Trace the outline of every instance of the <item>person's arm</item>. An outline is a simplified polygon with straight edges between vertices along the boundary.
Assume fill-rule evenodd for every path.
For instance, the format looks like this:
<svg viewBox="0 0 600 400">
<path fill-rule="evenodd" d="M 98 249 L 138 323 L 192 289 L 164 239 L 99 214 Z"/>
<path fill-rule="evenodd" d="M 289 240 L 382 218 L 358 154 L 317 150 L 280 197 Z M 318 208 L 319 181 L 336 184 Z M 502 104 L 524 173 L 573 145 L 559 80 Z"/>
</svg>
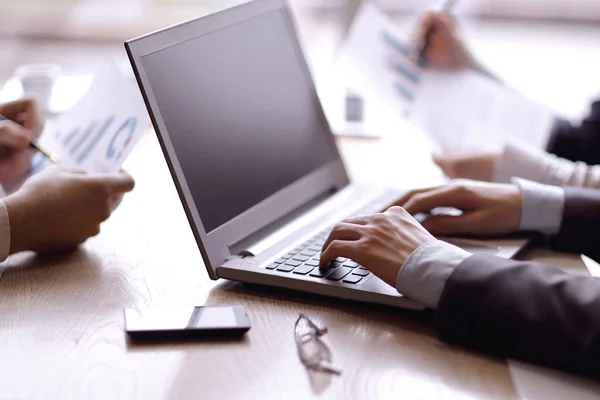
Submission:
<svg viewBox="0 0 600 400">
<path fill-rule="evenodd" d="M 409 215 L 442 206 L 456 207 L 464 211 L 462 216 L 434 216 L 424 222 L 430 231 L 454 233 L 505 234 L 522 228 L 529 223 L 540 224 L 538 219 L 527 217 L 537 200 L 532 195 L 546 191 L 544 195 L 553 206 L 538 206 L 550 218 L 564 209 L 564 216 L 559 230 L 555 222 L 538 225 L 547 234 L 554 232 L 554 240 L 564 245 L 564 236 L 576 229 L 578 218 L 585 218 L 586 210 L 595 214 L 598 203 L 593 191 L 564 189 L 522 182 L 517 185 L 501 185 L 477 182 L 458 182 L 444 187 L 414 191 L 398 201 L 405 204 L 405 209 L 395 206 L 380 214 L 347 220 L 335 226 L 324 245 L 321 260 L 323 268 L 337 257 L 351 258 L 405 295 L 435 310 L 435 328 L 444 339 L 476 349 L 571 371 L 600 379 L 600 282 L 590 277 L 573 276 L 551 267 L 488 256 L 470 254 L 454 246 L 434 239 Z M 590 228 L 596 224 L 593 219 L 587 224 Z"/>
<path fill-rule="evenodd" d="M 582 253 L 600 262 L 600 249 L 598 245 L 598 235 L 600 232 L 600 190 L 596 190 L 584 188 L 564 187 L 565 198 L 563 216 L 559 232 L 555 235 L 551 237 L 551 247 L 556 250 L 574 253 Z"/>
<path fill-rule="evenodd" d="M 438 241 L 421 246 L 410 255 L 398 273 L 396 286 L 399 292 L 435 310 L 435 327 L 440 336 L 445 340 L 504 357 L 509 357 L 563 369 L 600 379 L 600 283 L 592 278 L 573 276 L 554 268 L 534 263 L 500 259 L 492 256 L 472 255 L 451 245 Z"/>
<path fill-rule="evenodd" d="M 552 134 L 547 148 L 548 152 L 552 153 L 559 157 L 572 161 L 579 161 L 591 165 L 600 164 L 600 101 L 593 103 L 590 114 L 580 125 L 575 125 L 565 120 L 558 120 Z"/>
<path fill-rule="evenodd" d="M 600 158 L 600 102 L 596 102 L 592 106 L 591 114 L 581 122 L 580 126 L 576 126 L 565 120 L 557 120 L 547 146 L 547 152 L 527 145 L 514 140 L 509 141 L 505 146 L 503 151 L 496 160 L 492 180 L 498 182 L 504 182 L 515 176 L 533 180 L 541 183 L 585 187 L 600 188 Z"/>
<path fill-rule="evenodd" d="M 600 281 L 591 278 L 571 275 L 554 268 L 534 263 L 500 259 L 496 257 L 476 255 L 466 259 L 454 271 L 445 283 L 435 315 L 435 328 L 443 339 L 500 356 L 514 358 L 558 368 L 600 379 Z"/>
<path fill-rule="evenodd" d="M 473 179 L 503 183 L 514 177 L 518 177 L 546 184 L 600 188 L 600 138 L 600 101 L 593 104 L 591 114 L 578 127 L 564 120 L 557 120 L 550 137 L 546 151 L 526 144 L 516 139 L 509 139 L 502 150 L 486 151 L 471 150 L 467 151 L 449 151 L 434 155 L 434 160 L 447 176 L 454 179 L 461 178 Z"/>
<path fill-rule="evenodd" d="M 399 292 L 435 310 L 435 328 L 443 339 L 479 350 L 563 369 L 600 379 L 600 282 L 592 278 L 573 276 L 551 267 L 488 256 L 472 255 L 449 244 L 437 241 L 402 208 L 392 207 L 383 213 L 344 221 L 333 229 L 323 248 L 321 263 L 325 269 L 330 261 L 338 257 L 348 257 L 364 266 L 385 282 L 397 288 Z M 478 196 L 472 194 L 475 200 L 469 207 L 480 222 L 486 217 L 477 206 Z M 504 202 L 500 192 L 495 192 L 496 204 Z M 467 192 L 461 189 L 457 198 L 464 199 Z M 512 189 L 505 192 L 512 197 Z M 470 219 L 461 218 L 462 223 Z"/>
<path fill-rule="evenodd" d="M 591 166 L 582 162 L 575 162 L 567 160 L 515 140 L 510 140 L 505 145 L 502 152 L 495 159 L 491 180 L 498 182 L 507 182 L 514 177 L 518 177 L 550 185 L 563 185 L 594 188 L 600 188 L 600 166 Z"/>
<path fill-rule="evenodd" d="M 441 241 L 437 241 L 420 247 L 410 255 L 397 275 L 396 287 L 399 292 L 431 308 L 436 308 L 446 281 L 458 266 L 472 254 Z M 559 232 L 563 216 L 565 197 L 563 188 L 538 184 L 539 183 L 516 179 L 512 181 L 521 191 L 520 207 L 521 211 L 517 231 L 533 231 L 548 235 L 555 235 Z"/>
</svg>

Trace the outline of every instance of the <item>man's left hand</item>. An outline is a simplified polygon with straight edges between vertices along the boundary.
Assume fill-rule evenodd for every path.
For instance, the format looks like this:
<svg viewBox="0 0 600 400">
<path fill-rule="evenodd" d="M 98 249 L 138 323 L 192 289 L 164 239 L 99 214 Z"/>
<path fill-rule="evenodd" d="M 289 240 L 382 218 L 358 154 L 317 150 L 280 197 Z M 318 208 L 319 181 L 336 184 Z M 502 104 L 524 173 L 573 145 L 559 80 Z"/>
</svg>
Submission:
<svg viewBox="0 0 600 400">
<path fill-rule="evenodd" d="M 410 214 L 400 207 L 393 207 L 384 212 L 370 216 L 348 219 L 336 225 L 330 234 L 323 247 L 321 258 L 321 267 L 325 268 L 337 257 L 349 258 L 362 265 L 390 285 L 395 287 L 397 274 L 408 257 L 420 246 L 435 240 Z"/>
</svg>

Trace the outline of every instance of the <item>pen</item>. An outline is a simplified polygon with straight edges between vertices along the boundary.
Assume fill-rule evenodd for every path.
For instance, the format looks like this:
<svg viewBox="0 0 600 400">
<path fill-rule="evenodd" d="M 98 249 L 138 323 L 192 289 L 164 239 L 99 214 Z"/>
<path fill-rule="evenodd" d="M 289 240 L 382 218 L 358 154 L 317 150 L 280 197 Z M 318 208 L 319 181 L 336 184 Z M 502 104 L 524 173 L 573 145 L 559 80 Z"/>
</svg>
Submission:
<svg viewBox="0 0 600 400">
<path fill-rule="evenodd" d="M 432 36 L 434 32 L 433 27 L 430 27 L 425 33 L 423 38 L 415 50 L 413 54 L 412 59 L 415 63 L 419 61 L 424 55 L 425 51 L 429 45 Z M 458 1 L 459 0 L 446 0 L 442 8 L 442 12 L 446 14 L 450 13 Z"/>
<path fill-rule="evenodd" d="M 52 163 L 57 164 L 60 162 L 60 161 L 57 156 L 54 155 L 43 148 L 39 146 L 37 142 L 32 140 L 29 145 L 32 148 L 36 150 L 42 154 L 49 159 Z"/>
<path fill-rule="evenodd" d="M 48 151 L 41 147 L 39 145 L 36 141 L 32 140 L 31 142 L 30 140 L 29 146 L 42 154 L 46 157 L 52 162 L 56 164 L 59 163 L 59 158 L 54 155 Z M 7 118 L 0 114 L 0 121 L 5 120 L 7 120 Z"/>
</svg>

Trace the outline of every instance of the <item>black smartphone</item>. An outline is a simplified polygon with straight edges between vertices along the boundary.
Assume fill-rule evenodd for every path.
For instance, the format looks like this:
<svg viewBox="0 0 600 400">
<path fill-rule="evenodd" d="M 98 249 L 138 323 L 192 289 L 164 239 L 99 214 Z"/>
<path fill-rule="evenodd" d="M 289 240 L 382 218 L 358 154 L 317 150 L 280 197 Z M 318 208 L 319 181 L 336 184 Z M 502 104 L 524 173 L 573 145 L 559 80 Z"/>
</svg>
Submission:
<svg viewBox="0 0 600 400">
<path fill-rule="evenodd" d="M 244 307 L 239 305 L 233 306 L 202 306 L 173 308 L 124 309 L 126 331 L 132 339 L 177 339 L 210 337 L 215 338 L 226 336 L 241 336 L 251 328 L 248 316 Z"/>
</svg>

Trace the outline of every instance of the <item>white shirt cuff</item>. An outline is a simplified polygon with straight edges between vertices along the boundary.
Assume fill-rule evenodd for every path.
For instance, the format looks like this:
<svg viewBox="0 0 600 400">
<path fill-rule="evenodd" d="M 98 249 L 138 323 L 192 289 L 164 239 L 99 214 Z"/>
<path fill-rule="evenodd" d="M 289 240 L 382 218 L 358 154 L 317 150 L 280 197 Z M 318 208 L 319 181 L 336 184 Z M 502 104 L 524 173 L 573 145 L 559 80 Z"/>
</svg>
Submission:
<svg viewBox="0 0 600 400">
<path fill-rule="evenodd" d="M 551 172 L 549 166 L 552 156 L 544 151 L 520 142 L 516 140 L 509 140 L 505 145 L 502 154 L 495 164 L 493 175 L 493 181 L 503 183 L 509 183 L 513 177 L 518 177 L 533 181 L 547 184 L 560 185 L 561 183 Z"/>
<path fill-rule="evenodd" d="M 10 229 L 9 218 L 8 213 L 4 201 L 0 200 L 0 261 L 4 261 L 8 257 L 10 253 Z"/>
<path fill-rule="evenodd" d="M 565 198 L 564 189 L 558 186 L 544 185 L 539 183 L 517 178 L 510 180 L 515 184 L 520 187 L 522 194 L 522 205 L 521 218 L 519 228 L 520 231 L 534 231 L 549 235 L 557 234 L 560 229 L 563 217 Z"/>
<path fill-rule="evenodd" d="M 438 304 L 447 280 L 455 269 L 466 259 L 471 256 L 471 254 L 457 247 L 442 241 L 438 240 L 425 244 L 416 249 L 407 259 L 398 273 L 396 281 L 396 287 L 399 293 L 430 308 L 436 308 Z"/>
</svg>

